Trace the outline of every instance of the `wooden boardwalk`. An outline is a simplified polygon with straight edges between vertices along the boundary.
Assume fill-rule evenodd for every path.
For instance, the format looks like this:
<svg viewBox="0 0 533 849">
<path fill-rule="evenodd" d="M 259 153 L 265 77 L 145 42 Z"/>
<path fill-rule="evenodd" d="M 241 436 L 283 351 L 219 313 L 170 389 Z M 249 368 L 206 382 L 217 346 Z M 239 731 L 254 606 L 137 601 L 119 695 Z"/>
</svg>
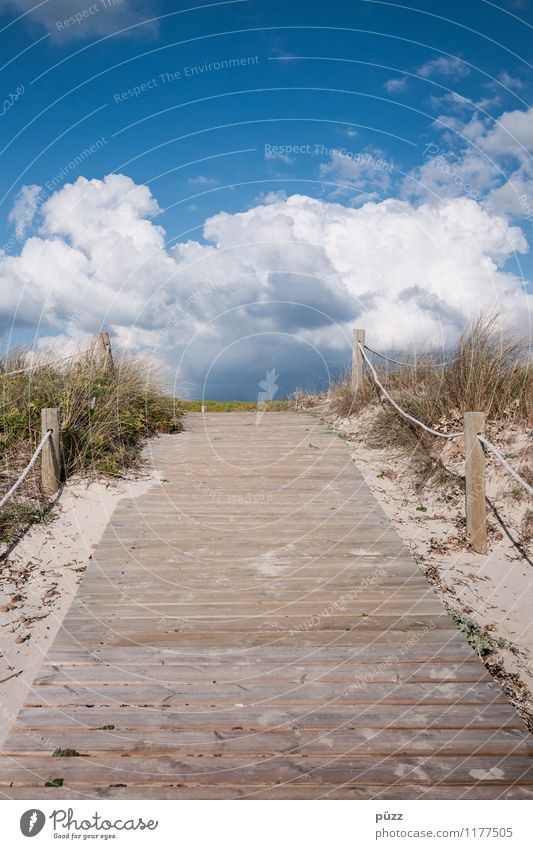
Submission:
<svg viewBox="0 0 533 849">
<path fill-rule="evenodd" d="M 151 461 L 164 480 L 141 497 L 120 503 L 90 564 L 65 621 L 37 677 L 0 756 L 0 793 L 9 798 L 533 798 L 532 738 L 474 653 L 461 637 L 355 467 L 343 442 L 313 417 L 288 413 L 187 415 L 184 434 L 163 437 L 150 444 Z M 52 757 L 57 748 L 74 750 L 80 756 Z M 46 780 L 63 778 L 64 788 L 44 788 Z"/>
</svg>

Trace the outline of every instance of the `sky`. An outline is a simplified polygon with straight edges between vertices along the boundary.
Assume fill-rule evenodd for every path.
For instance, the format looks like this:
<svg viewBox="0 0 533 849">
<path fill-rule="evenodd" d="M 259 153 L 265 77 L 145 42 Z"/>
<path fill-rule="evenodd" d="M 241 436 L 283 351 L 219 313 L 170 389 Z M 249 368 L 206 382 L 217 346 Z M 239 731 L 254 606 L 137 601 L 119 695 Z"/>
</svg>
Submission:
<svg viewBox="0 0 533 849">
<path fill-rule="evenodd" d="M 86 348 L 97 331 L 108 330 L 114 349 L 130 351 L 163 369 L 172 391 L 183 397 L 256 400 L 262 392 L 280 398 L 298 386 L 323 388 L 349 364 L 353 327 L 365 328 L 368 345 L 383 351 L 444 353 L 481 309 L 499 314 L 502 328 L 530 337 L 533 300 L 533 119 L 532 92 L 533 0 L 394 2 L 379 0 L 290 0 L 233 0 L 209 3 L 121 0 L 0 0 L 0 304 L 1 350 L 22 346 L 61 356 Z"/>
</svg>

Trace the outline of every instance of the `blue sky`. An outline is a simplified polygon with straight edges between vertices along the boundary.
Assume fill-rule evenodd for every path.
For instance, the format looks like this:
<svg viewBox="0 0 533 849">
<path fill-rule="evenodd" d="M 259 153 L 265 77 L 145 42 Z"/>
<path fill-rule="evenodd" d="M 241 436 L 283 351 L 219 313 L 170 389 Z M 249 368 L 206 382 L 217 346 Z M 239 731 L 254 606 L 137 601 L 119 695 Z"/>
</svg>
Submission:
<svg viewBox="0 0 533 849">
<path fill-rule="evenodd" d="M 280 395 L 298 384 L 325 383 L 347 360 L 351 326 L 360 325 L 381 348 L 446 347 L 480 306 L 499 309 L 506 324 L 528 331 L 533 267 L 528 246 L 533 236 L 532 4 L 526 0 L 420 3 L 415 6 L 369 0 L 275 3 L 249 1 L 205 4 L 123 0 L 3 0 L 0 13 L 2 52 L 0 272 L 3 348 L 22 343 L 49 350 L 82 347 L 96 330 L 106 327 L 114 341 L 164 365 L 177 392 L 193 396 L 254 398 L 267 372 L 275 368 Z"/>
</svg>

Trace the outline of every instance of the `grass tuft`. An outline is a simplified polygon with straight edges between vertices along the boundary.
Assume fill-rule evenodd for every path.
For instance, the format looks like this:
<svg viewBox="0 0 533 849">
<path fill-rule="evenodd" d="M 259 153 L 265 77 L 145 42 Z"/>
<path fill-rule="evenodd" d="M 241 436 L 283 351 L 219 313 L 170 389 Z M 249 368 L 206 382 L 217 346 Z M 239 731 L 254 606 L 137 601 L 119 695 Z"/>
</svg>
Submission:
<svg viewBox="0 0 533 849">
<path fill-rule="evenodd" d="M 63 466 L 67 477 L 77 474 L 88 476 L 119 476 L 138 464 L 143 440 L 160 432 L 178 432 L 181 428 L 182 407 L 179 402 L 166 394 L 164 384 L 147 363 L 127 356 L 118 360 L 112 372 L 106 372 L 87 352 L 68 364 L 46 360 L 34 364 L 31 372 L 8 375 L 27 364 L 27 356 L 21 351 L 0 361 L 0 387 L 1 395 L 0 418 L 0 493 L 4 493 L 24 468 L 41 437 L 41 408 L 58 407 L 61 411 L 62 424 Z M 13 498 L 0 513 L 0 540 L 9 543 L 20 528 L 30 522 L 47 518 L 39 481 L 39 462 Z"/>
<path fill-rule="evenodd" d="M 459 630 L 465 637 L 468 642 L 474 649 L 479 657 L 483 658 L 495 652 L 506 645 L 504 639 L 493 640 L 481 626 L 472 619 L 449 610 L 448 611 L 449 615 L 456 625 Z"/>
<path fill-rule="evenodd" d="M 462 430 L 463 414 L 468 411 L 483 411 L 489 422 L 519 425 L 530 427 L 533 423 L 533 378 L 527 358 L 529 347 L 525 341 L 514 338 L 501 330 L 498 316 L 480 315 L 463 333 L 456 346 L 448 355 L 449 365 L 443 368 L 435 367 L 428 355 L 409 366 L 392 367 L 382 361 L 376 361 L 375 366 L 381 381 L 396 401 L 405 411 L 426 424 L 442 432 Z M 427 449 L 436 439 L 401 417 L 385 402 L 375 418 L 370 436 L 373 447 L 396 446 L 414 451 Z M 362 389 L 355 400 L 348 379 L 343 379 L 332 390 L 329 409 L 338 416 L 348 416 L 374 404 L 379 395 L 370 375 L 366 373 Z"/>
<path fill-rule="evenodd" d="M 284 400 L 269 401 L 263 402 L 229 401 L 194 400 L 184 400 L 180 402 L 183 411 L 188 412 L 201 412 L 202 404 L 206 412 L 219 412 L 280 411 L 289 409 L 289 402 Z"/>
<path fill-rule="evenodd" d="M 70 748 L 56 748 L 53 753 L 53 757 L 60 757 L 64 758 L 69 757 L 79 757 L 80 753 L 74 749 Z"/>
</svg>

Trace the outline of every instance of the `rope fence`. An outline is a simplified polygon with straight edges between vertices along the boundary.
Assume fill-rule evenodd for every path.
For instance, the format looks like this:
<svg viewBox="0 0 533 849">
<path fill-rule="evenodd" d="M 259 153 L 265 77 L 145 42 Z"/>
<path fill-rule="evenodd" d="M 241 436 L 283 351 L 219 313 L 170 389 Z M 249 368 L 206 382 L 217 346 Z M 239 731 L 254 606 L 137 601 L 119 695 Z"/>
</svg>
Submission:
<svg viewBox="0 0 533 849">
<path fill-rule="evenodd" d="M 392 398 L 379 379 L 376 371 L 366 354 L 363 346 L 359 342 L 359 347 L 362 355 L 370 371 L 375 382 L 383 394 L 389 402 L 398 412 L 402 417 L 421 427 L 427 432 L 435 436 L 447 439 L 453 439 L 462 436 L 464 432 L 455 432 L 448 434 L 437 431 L 417 419 L 408 413 L 399 406 L 396 401 Z"/>
<path fill-rule="evenodd" d="M 42 408 L 41 413 L 41 429 L 42 437 L 30 460 L 18 478 L 8 491 L 0 500 L 0 510 L 9 501 L 25 480 L 42 453 L 41 474 L 41 484 L 43 492 L 50 497 L 56 494 L 60 488 L 62 467 L 61 430 L 61 418 L 59 408 Z M 64 362 L 91 352 L 95 353 L 99 364 L 109 373 L 113 373 L 115 368 L 109 336 L 107 332 L 99 332 L 96 337 L 94 345 L 86 351 L 46 363 L 33 364 L 24 368 L 5 373 L 0 373 L 0 377 L 9 377 L 13 375 L 29 372 L 56 362 Z"/>
<path fill-rule="evenodd" d="M 513 478 L 524 488 L 529 495 L 533 497 L 533 488 L 507 461 L 499 449 L 484 436 L 485 414 L 481 412 L 465 412 L 464 417 L 464 430 L 459 432 L 445 433 L 435 430 L 408 413 L 394 400 L 381 381 L 366 351 L 393 363 L 405 366 L 413 366 L 417 364 L 393 359 L 374 350 L 365 344 L 365 329 L 358 328 L 353 330 L 352 388 L 355 397 L 362 389 L 364 377 L 364 365 L 367 366 L 372 378 L 384 397 L 398 413 L 402 417 L 434 436 L 446 439 L 464 438 L 465 464 L 465 490 L 467 537 L 472 549 L 478 553 L 487 554 L 486 485 L 486 453 L 490 452 Z M 456 362 L 455 358 L 447 362 L 435 364 L 437 368 Z"/>
<path fill-rule="evenodd" d="M 406 361 L 402 361 L 395 359 L 376 351 L 365 344 L 364 346 L 369 352 L 382 359 L 397 365 L 409 367 L 416 366 L 417 364 L 416 360 L 410 362 Z M 454 358 L 446 362 L 436 363 L 429 361 L 423 362 L 427 365 L 438 368 L 447 366 L 457 361 L 458 358 Z"/>
<path fill-rule="evenodd" d="M 0 501 L 0 510 L 14 494 L 26 478 L 31 470 L 44 447 L 52 435 L 52 430 L 47 430 L 33 454 L 29 462 L 17 480 L 9 490 L 2 498 Z"/>
<path fill-rule="evenodd" d="M 364 374 L 364 363 L 368 368 L 373 380 L 383 395 L 400 416 L 434 436 L 449 440 L 464 436 L 465 448 L 466 511 L 468 539 L 474 551 L 487 554 L 486 513 L 486 479 L 485 468 L 487 451 L 491 453 L 514 479 L 533 497 L 533 489 L 507 461 L 501 452 L 484 435 L 485 415 L 480 412 L 467 412 L 464 416 L 464 431 L 445 433 L 433 429 L 410 414 L 399 405 L 385 388 L 365 350 L 388 360 L 392 359 L 375 351 L 365 344 L 365 331 L 357 328 L 354 332 L 352 375 L 352 388 L 355 396 L 361 390 Z M 61 436 L 60 411 L 56 408 L 44 408 L 42 412 L 42 437 L 26 467 L 8 491 L 0 500 L 0 510 L 19 488 L 35 464 L 39 456 L 43 453 L 41 474 L 43 491 L 51 496 L 60 488 L 61 466 Z M 108 334 L 102 331 L 97 337 L 96 343 L 101 363 L 108 369 L 114 369 L 112 350 Z M 1 375 L 5 377 L 33 370 L 35 366 L 30 367 Z M 434 364 L 439 367 L 450 364 L 451 362 Z M 414 365 L 404 362 L 391 360 L 402 365 Z M 73 359 L 76 355 L 71 355 L 61 360 Z"/>
<path fill-rule="evenodd" d="M 533 497 L 533 487 L 526 482 L 519 474 L 508 462 L 498 449 L 491 442 L 481 435 L 479 433 L 478 437 L 479 441 L 495 456 L 513 478 Z"/>
</svg>

